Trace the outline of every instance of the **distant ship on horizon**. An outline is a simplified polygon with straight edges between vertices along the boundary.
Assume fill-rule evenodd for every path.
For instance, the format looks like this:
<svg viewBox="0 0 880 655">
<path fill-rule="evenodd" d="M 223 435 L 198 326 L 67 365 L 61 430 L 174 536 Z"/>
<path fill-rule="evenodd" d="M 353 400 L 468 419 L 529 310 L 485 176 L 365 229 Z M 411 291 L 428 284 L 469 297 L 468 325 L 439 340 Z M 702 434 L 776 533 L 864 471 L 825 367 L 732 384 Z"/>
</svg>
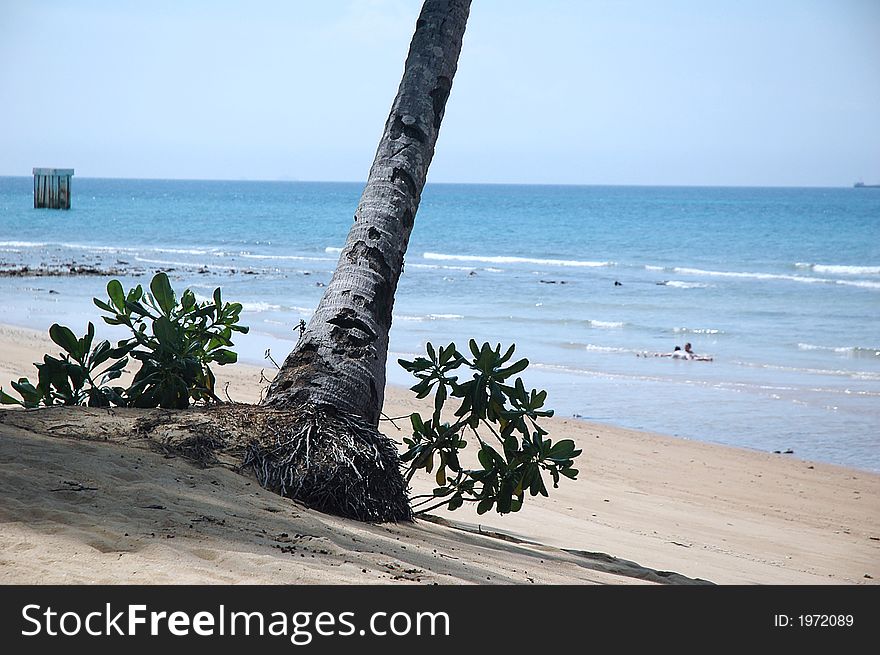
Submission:
<svg viewBox="0 0 880 655">
<path fill-rule="evenodd" d="M 854 188 L 880 188 L 880 184 L 866 184 L 863 182 L 859 181 L 854 184 Z"/>
</svg>

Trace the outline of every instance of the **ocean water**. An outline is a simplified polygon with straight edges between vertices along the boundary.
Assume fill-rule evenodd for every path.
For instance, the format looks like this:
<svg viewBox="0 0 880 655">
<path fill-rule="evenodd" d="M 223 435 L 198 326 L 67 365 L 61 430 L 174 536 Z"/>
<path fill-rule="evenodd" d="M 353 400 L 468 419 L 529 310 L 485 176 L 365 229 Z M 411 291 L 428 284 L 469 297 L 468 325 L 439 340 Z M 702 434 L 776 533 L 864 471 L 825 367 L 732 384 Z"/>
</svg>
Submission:
<svg viewBox="0 0 880 655">
<path fill-rule="evenodd" d="M 517 344 L 517 352 L 533 363 L 524 375 L 526 384 L 549 390 L 549 404 L 558 414 L 767 451 L 793 450 L 798 457 L 880 472 L 880 189 L 581 187 L 429 184 L 424 191 L 395 304 L 388 372 L 390 383 L 410 384 L 395 360 L 423 351 L 425 342 L 466 344 L 467 338 Z M 167 270 L 176 288 L 189 287 L 206 298 L 219 285 L 228 299 L 242 302 L 251 333 L 236 342 L 243 360 L 266 366 L 266 348 L 280 361 L 296 341 L 295 324 L 311 315 L 335 266 L 362 189 L 360 183 L 324 183 L 132 180 L 72 178 L 73 208 L 67 212 L 32 209 L 32 178 L 0 178 L 0 268 L 75 264 L 119 268 L 124 286 L 147 282 L 155 270 Z M 104 295 L 107 278 L 84 276 L 0 277 L 0 321 L 44 330 L 57 320 L 80 332 L 97 311 L 89 299 Z M 712 362 L 682 361 L 650 356 L 689 342 Z M 116 328 L 98 326 L 108 338 L 121 335 Z"/>
</svg>

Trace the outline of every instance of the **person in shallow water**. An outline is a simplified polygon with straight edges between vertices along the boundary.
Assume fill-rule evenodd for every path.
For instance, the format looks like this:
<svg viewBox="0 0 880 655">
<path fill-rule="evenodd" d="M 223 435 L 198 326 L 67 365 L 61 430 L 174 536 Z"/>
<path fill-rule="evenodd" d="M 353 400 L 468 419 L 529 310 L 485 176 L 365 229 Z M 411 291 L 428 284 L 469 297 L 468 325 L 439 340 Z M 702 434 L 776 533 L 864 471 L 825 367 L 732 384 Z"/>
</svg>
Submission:
<svg viewBox="0 0 880 655">
<path fill-rule="evenodd" d="M 659 357 L 669 357 L 673 359 L 678 359 L 698 361 L 713 361 L 712 357 L 696 355 L 692 350 L 692 346 L 688 341 L 683 349 L 679 346 L 675 346 L 673 351 L 670 353 L 637 353 L 637 356 L 641 356 L 646 357 L 650 356 Z"/>
<path fill-rule="evenodd" d="M 713 361 L 713 357 L 702 356 L 698 356 L 693 352 L 691 343 L 685 343 L 684 350 L 687 359 L 699 361 Z"/>
</svg>

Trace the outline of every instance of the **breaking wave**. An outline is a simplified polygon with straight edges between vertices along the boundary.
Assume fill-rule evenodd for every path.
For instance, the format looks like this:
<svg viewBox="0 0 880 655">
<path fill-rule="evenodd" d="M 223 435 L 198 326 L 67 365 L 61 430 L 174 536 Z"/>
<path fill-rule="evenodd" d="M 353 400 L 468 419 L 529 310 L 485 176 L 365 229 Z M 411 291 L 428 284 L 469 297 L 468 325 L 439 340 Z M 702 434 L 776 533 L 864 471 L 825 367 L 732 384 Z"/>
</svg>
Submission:
<svg viewBox="0 0 880 655">
<path fill-rule="evenodd" d="M 566 267 L 599 267 L 616 266 L 616 262 L 552 259 L 506 256 L 486 256 L 456 255 L 428 252 L 424 252 L 423 258 L 429 260 L 479 262 L 494 264 L 518 264 L 522 263 Z"/>
</svg>

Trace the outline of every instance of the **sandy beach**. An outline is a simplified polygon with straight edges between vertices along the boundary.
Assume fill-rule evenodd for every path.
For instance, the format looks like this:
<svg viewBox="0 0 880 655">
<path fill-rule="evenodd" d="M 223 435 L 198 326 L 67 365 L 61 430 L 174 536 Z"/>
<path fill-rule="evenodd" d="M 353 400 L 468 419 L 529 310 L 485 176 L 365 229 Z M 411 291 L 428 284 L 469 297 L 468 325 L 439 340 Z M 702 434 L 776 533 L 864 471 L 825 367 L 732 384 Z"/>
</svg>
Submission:
<svg viewBox="0 0 880 655">
<path fill-rule="evenodd" d="M 548 422 L 552 439 L 572 438 L 582 450 L 577 481 L 564 480 L 547 498 L 528 498 L 521 513 L 478 516 L 472 508 L 433 512 L 434 519 L 407 524 L 371 525 L 320 514 L 260 488 L 254 479 L 221 467 L 200 469 L 183 459 L 168 457 L 138 438 L 108 439 L 89 427 L 89 410 L 74 408 L 43 410 L 38 419 L 22 423 L 23 410 L 0 410 L 0 582 L 7 584 L 227 583 L 626 584 L 704 581 L 721 584 L 876 584 L 880 571 L 880 475 L 773 454 L 701 443 L 559 417 Z M 31 363 L 58 349 L 43 333 L 0 325 L 0 379 L 7 390 L 9 380 L 36 374 Z M 260 369 L 241 364 L 217 369 L 219 384 L 237 402 L 258 402 L 261 392 Z M 400 417 L 421 406 L 408 389 L 391 387 L 386 392 L 385 414 Z M 406 434 L 385 421 L 383 431 L 398 442 Z M 430 479 L 414 480 L 414 493 L 431 489 Z M 114 410 L 123 424 L 138 410 Z"/>
</svg>

